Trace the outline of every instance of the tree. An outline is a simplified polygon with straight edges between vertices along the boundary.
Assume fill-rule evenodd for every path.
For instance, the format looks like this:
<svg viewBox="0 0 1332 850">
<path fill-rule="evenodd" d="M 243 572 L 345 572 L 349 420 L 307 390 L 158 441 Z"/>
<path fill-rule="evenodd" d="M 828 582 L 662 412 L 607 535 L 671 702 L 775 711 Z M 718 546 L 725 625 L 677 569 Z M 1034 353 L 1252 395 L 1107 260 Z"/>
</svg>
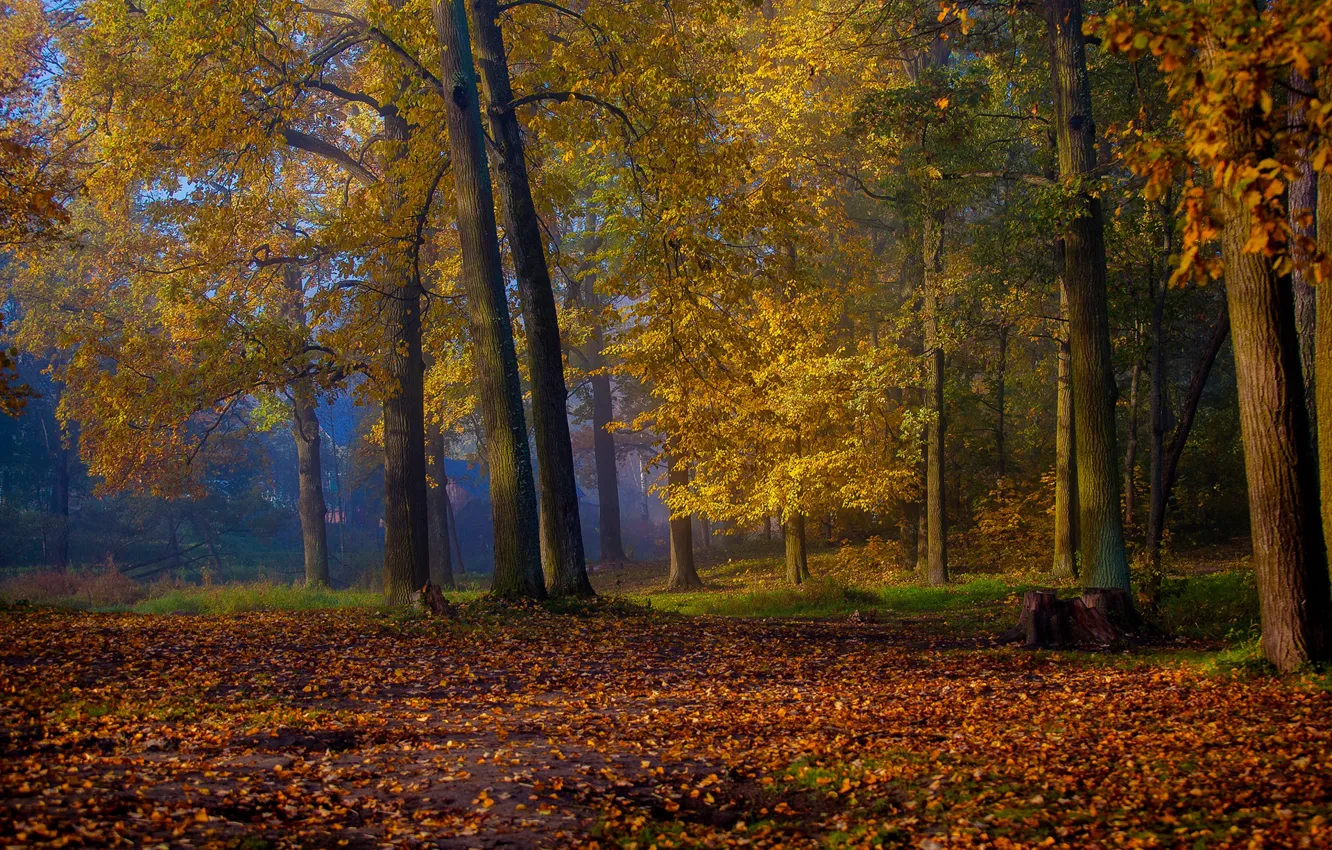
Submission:
<svg viewBox="0 0 1332 850">
<path fill-rule="evenodd" d="M 441 59 L 441 79 L 449 82 L 446 111 L 462 253 L 462 279 L 467 296 L 485 431 L 495 530 L 495 571 L 491 592 L 498 596 L 545 597 L 539 546 L 539 522 L 515 350 L 505 297 L 493 202 L 464 0 L 434 0 L 434 14 Z"/>
<path fill-rule="evenodd" d="M 498 159 L 497 171 L 507 234 L 522 298 L 533 399 L 532 407 L 541 492 L 541 508 L 549 542 L 542 554 L 550 594 L 588 596 L 595 594 L 587 575 L 568 422 L 567 399 L 558 319 L 539 221 L 532 197 L 503 36 L 498 20 L 501 10 L 496 0 L 469 0 L 476 29 L 480 65 L 489 101 L 487 112 Z"/>
<path fill-rule="evenodd" d="M 1046 6 L 1054 112 L 1060 176 L 1072 194 L 1073 212 L 1064 234 L 1064 285 L 1067 289 L 1078 492 L 1078 535 L 1083 584 L 1088 587 L 1129 590 L 1129 573 L 1122 528 L 1115 433 L 1115 400 L 1117 392 L 1111 361 L 1106 292 L 1105 250 L 1101 202 L 1088 185 L 1095 166 L 1095 135 L 1083 37 L 1081 0 L 1051 0 Z"/>
<path fill-rule="evenodd" d="M 689 590 L 702 588 L 703 584 L 695 567 L 693 546 L 692 517 L 687 514 L 678 516 L 673 512 L 669 521 L 670 539 L 670 568 L 667 583 L 668 590 Z M 668 473 L 668 485 L 673 489 L 687 487 L 689 482 L 689 470 L 671 456 L 667 459 Z"/>
<path fill-rule="evenodd" d="M 1291 135 L 1284 109 L 1270 94 L 1290 60 L 1300 77 L 1317 80 L 1332 61 L 1325 47 L 1332 33 L 1332 11 L 1318 3 L 1282 4 L 1264 9 L 1232 0 L 1198 4 L 1164 3 L 1144 16 L 1122 11 L 1106 17 L 1101 29 L 1110 48 L 1135 58 L 1150 49 L 1167 78 L 1180 140 L 1149 135 L 1130 152 L 1132 165 L 1148 178 L 1147 191 L 1159 196 L 1175 167 L 1186 171 L 1184 243 L 1176 279 L 1203 271 L 1224 276 L 1236 364 L 1255 565 L 1262 618 L 1264 655 L 1282 671 L 1328 657 L 1330 612 L 1328 564 L 1311 428 L 1305 404 L 1294 294 L 1289 272 L 1297 261 L 1314 252 L 1292 232 L 1284 194 L 1307 156 L 1315 169 L 1324 170 L 1332 153 L 1327 116 L 1309 116 L 1307 131 Z M 1220 241 L 1219 258 L 1202 252 L 1207 242 Z M 1319 277 L 1326 277 L 1326 263 L 1317 266 Z"/>
</svg>

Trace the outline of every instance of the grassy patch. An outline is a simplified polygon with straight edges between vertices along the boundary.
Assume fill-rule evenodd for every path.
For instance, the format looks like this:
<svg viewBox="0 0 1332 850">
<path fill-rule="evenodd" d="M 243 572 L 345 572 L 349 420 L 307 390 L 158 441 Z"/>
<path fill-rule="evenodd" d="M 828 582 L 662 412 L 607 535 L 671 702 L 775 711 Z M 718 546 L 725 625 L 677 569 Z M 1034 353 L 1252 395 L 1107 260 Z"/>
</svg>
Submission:
<svg viewBox="0 0 1332 850">
<path fill-rule="evenodd" d="M 853 586 L 829 579 L 817 579 L 801 586 L 747 591 L 727 591 L 707 590 L 696 593 L 660 593 L 634 594 L 630 598 L 656 609 L 686 614 L 743 617 L 822 618 L 846 616 L 856 611 L 904 614 L 970 614 L 979 609 L 994 609 L 998 606 L 1016 605 L 1021 593 L 1030 586 L 991 577 L 984 577 L 943 587 L 896 584 L 875 588 Z M 981 624 L 961 616 L 956 624 L 960 627 Z"/>
<path fill-rule="evenodd" d="M 257 582 L 244 584 L 230 584 L 212 587 L 181 587 L 137 603 L 130 610 L 138 613 L 155 614 L 187 613 L 192 614 L 232 614 L 257 611 L 300 610 L 376 607 L 383 604 L 383 596 L 377 592 L 354 590 L 336 590 Z"/>
<path fill-rule="evenodd" d="M 1162 586 L 1161 623 L 1167 632 L 1184 637 L 1243 643 L 1251 641 L 1258 636 L 1259 618 L 1259 605 L 1255 574 L 1250 568 L 1236 567 L 1229 570 L 1169 579 Z"/>
</svg>

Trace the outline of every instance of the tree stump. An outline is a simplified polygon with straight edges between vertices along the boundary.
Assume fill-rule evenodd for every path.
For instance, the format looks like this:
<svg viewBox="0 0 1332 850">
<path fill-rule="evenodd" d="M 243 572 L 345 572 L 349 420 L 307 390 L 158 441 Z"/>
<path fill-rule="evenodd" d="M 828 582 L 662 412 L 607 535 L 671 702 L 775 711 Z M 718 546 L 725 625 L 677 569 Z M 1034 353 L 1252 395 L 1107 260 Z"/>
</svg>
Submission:
<svg viewBox="0 0 1332 850">
<path fill-rule="evenodd" d="M 1055 590 L 1028 591 L 1024 596 L 1023 605 L 1017 626 L 1000 637 L 1003 642 L 1024 641 L 1027 648 L 1038 648 L 1071 645 L 1086 645 L 1105 647 L 1135 644 L 1134 634 L 1140 629 L 1141 621 L 1128 594 L 1122 590 L 1106 588 L 1089 588 L 1078 599 L 1060 600 Z"/>
<path fill-rule="evenodd" d="M 420 592 L 420 601 L 425 610 L 433 616 L 452 617 L 455 613 L 454 608 L 443 595 L 441 587 L 437 584 L 427 583 Z"/>
</svg>

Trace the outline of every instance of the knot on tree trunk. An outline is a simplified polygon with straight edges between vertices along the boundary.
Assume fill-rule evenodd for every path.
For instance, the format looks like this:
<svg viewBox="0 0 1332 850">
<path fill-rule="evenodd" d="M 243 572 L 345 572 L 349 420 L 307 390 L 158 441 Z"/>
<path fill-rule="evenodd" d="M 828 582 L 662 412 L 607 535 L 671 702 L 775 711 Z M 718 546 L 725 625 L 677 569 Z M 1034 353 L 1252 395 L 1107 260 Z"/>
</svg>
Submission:
<svg viewBox="0 0 1332 850">
<path fill-rule="evenodd" d="M 1060 600 L 1055 590 L 1037 590 L 1026 592 L 1018 625 L 1000 637 L 1003 642 L 1024 641 L 1027 648 L 1035 648 L 1079 645 L 1106 648 L 1136 645 L 1142 622 L 1127 592 L 1114 588 L 1088 588 L 1076 599 Z"/>
<path fill-rule="evenodd" d="M 427 583 L 418 594 L 420 605 L 431 615 L 449 618 L 453 617 L 456 612 L 453 605 L 444 597 L 441 587 L 437 584 Z"/>
</svg>

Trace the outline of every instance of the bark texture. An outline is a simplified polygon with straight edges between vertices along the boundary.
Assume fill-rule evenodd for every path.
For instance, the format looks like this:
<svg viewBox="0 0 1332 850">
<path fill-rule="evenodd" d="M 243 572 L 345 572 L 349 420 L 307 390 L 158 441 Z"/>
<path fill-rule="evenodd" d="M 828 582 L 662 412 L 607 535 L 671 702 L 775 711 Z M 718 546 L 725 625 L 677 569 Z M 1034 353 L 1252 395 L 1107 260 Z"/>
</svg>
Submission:
<svg viewBox="0 0 1332 850">
<path fill-rule="evenodd" d="M 1316 359 L 1317 333 L 1316 327 L 1317 299 L 1310 270 L 1304 264 L 1297 264 L 1292 276 L 1303 383 L 1306 402 L 1317 443 Z M 1319 180 L 1305 150 L 1298 164 L 1298 177 L 1290 184 L 1287 203 L 1292 233 L 1310 239 L 1316 238 L 1316 221 L 1319 192 Z M 1311 89 L 1310 83 L 1296 72 L 1292 72 L 1288 94 L 1288 124 L 1293 131 L 1302 132 L 1306 122 L 1307 98 L 1301 93 Z M 1301 260 L 1308 259 L 1296 243 L 1296 254 Z"/>
<path fill-rule="evenodd" d="M 1001 637 L 1004 642 L 1023 640 L 1028 648 L 1058 647 L 1071 644 L 1104 647 L 1131 645 L 1141 624 L 1128 593 L 1119 589 L 1096 589 L 1088 588 L 1079 598 L 1061 601 L 1054 590 L 1029 591 L 1024 596 L 1023 608 L 1017 626 Z"/>
<path fill-rule="evenodd" d="M 1321 515 L 1325 541 L 1332 540 L 1332 286 L 1322 285 L 1315 289 L 1317 315 L 1316 330 L 1315 375 L 1323 375 L 1327 380 L 1315 381 L 1315 392 L 1318 435 L 1317 444 L 1321 499 Z M 1318 177 L 1317 218 L 1316 227 L 1318 248 L 1321 253 L 1332 257 L 1332 172 L 1324 171 Z M 1324 103 L 1332 99 L 1332 73 L 1320 82 L 1319 93 Z"/>
<path fill-rule="evenodd" d="M 1076 564 L 1078 509 L 1077 492 L 1076 441 L 1068 325 L 1067 292 L 1061 268 L 1060 279 L 1060 294 L 1062 325 L 1058 342 L 1056 424 L 1056 462 L 1053 575 L 1060 579 L 1074 579 L 1077 574 Z M 1057 260 L 1063 265 L 1062 239 L 1057 247 Z"/>
<path fill-rule="evenodd" d="M 945 489 L 945 453 L 947 420 L 944 405 L 944 355 L 938 332 L 939 287 L 942 270 L 942 253 L 944 229 L 944 214 L 926 215 L 922 242 L 924 265 L 923 292 L 924 347 L 927 366 L 927 403 L 930 415 L 926 431 L 926 581 L 934 587 L 948 582 L 946 496 Z"/>
<path fill-rule="evenodd" d="M 667 588 L 673 590 L 689 590 L 702 588 L 703 584 L 696 570 L 693 547 L 692 517 L 688 515 L 672 516 L 669 521 L 670 535 L 670 564 Z M 668 462 L 668 484 L 673 487 L 686 487 L 689 482 L 688 469 L 672 458 Z"/>
<path fill-rule="evenodd" d="M 785 575 L 787 582 L 799 585 L 810 578 L 807 549 L 806 532 L 806 516 L 798 513 L 783 525 L 785 556 Z"/>
<path fill-rule="evenodd" d="M 1329 593 L 1326 549 L 1319 509 L 1319 483 L 1303 392 L 1294 299 L 1289 278 L 1279 278 L 1269 259 L 1243 250 L 1252 224 L 1248 211 L 1233 203 L 1222 232 L 1222 250 L 1237 377 L 1255 569 L 1258 582 L 1264 655 L 1283 672 L 1326 657 Z"/>
<path fill-rule="evenodd" d="M 547 565 L 548 589 L 552 595 L 594 596 L 587 572 L 569 428 L 560 329 L 539 220 L 532 197 L 518 118 L 510 103 L 513 97 L 503 36 L 498 20 L 501 10 L 497 0 L 470 0 L 482 77 L 489 98 L 488 122 L 497 158 L 497 180 L 501 197 L 506 235 L 514 263 L 524 318 L 532 396 L 532 414 L 540 485 L 542 518 L 548 530 L 542 552 L 543 563 Z"/>
<path fill-rule="evenodd" d="M 1084 586 L 1129 590 L 1130 583 L 1121 516 L 1115 426 L 1116 388 L 1111 357 L 1106 297 L 1106 268 L 1102 210 L 1099 199 L 1083 190 L 1078 197 L 1079 210 L 1065 232 L 1065 279 L 1068 292 L 1071 368 L 1075 417 L 1079 519 L 1078 530 L 1082 580 Z M 1056 133 L 1061 179 L 1076 186 L 1095 169 L 1094 131 L 1085 54 L 1081 0 L 1051 0 L 1046 5 Z"/>
<path fill-rule="evenodd" d="M 446 113 L 455 187 L 464 286 L 473 341 L 491 490 L 495 563 L 492 592 L 498 596 L 544 598 L 546 592 L 541 563 L 538 514 L 516 353 L 505 295 L 491 186 L 482 130 L 475 73 L 472 62 L 464 0 L 434 0 L 434 10 L 441 57 L 441 78 L 448 90 Z"/>
<path fill-rule="evenodd" d="M 419 245 L 412 241 L 402 250 L 386 250 L 380 299 L 380 314 L 383 318 L 384 346 L 382 401 L 384 462 L 384 594 L 389 605 L 408 605 L 429 576 L 424 410 L 424 363 L 422 357 L 421 299 L 423 291 L 414 260 Z M 406 157 L 411 128 L 407 119 L 392 101 L 382 108 L 386 153 L 385 179 L 391 206 L 388 212 L 391 224 L 411 194 L 396 163 Z M 399 80 L 401 91 L 411 82 Z"/>
<path fill-rule="evenodd" d="M 297 454 L 298 474 L 298 513 L 302 531 L 305 578 L 306 586 L 327 586 L 330 580 L 326 520 L 327 508 L 323 490 L 320 424 L 317 415 L 317 398 L 312 380 L 308 377 L 296 377 L 291 386 L 293 407 L 292 430 Z M 308 338 L 302 274 L 298 263 L 287 263 L 282 268 L 284 285 L 287 295 L 287 319 L 300 330 L 301 339 Z"/>
<path fill-rule="evenodd" d="M 293 408 L 292 431 L 296 447 L 298 470 L 298 511 L 302 532 L 306 587 L 329 586 L 329 569 L 326 518 L 327 507 L 322 484 L 321 437 L 313 390 L 308 379 L 300 379 L 293 387 Z"/>
</svg>

